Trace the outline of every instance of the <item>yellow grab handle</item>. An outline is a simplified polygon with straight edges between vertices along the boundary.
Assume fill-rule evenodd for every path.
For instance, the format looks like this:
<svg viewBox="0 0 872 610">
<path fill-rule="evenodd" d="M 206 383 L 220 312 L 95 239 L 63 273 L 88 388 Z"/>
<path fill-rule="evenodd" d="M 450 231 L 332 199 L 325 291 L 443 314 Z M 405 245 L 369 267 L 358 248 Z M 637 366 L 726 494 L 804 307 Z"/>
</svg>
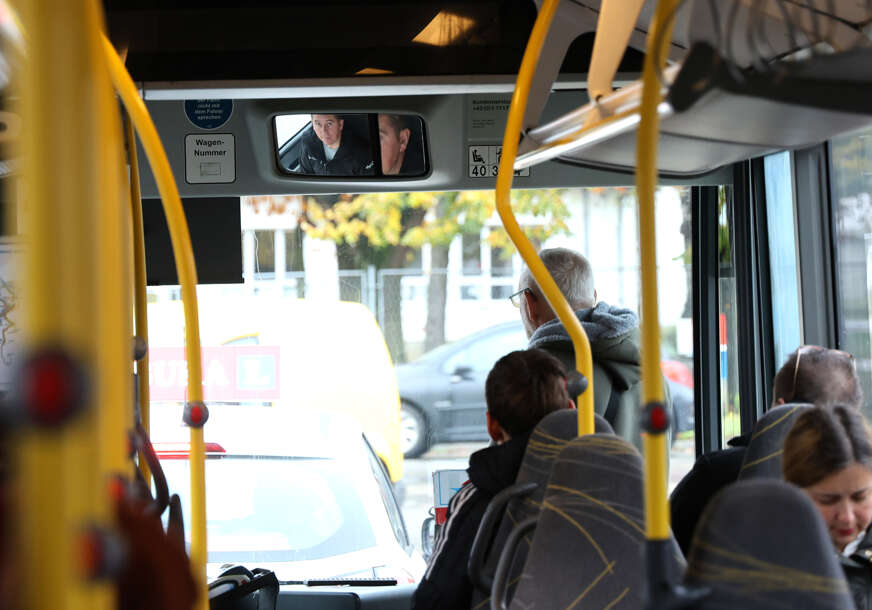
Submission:
<svg viewBox="0 0 872 610">
<path fill-rule="evenodd" d="M 539 12 L 524 54 L 508 115 L 496 185 L 496 207 L 507 233 L 517 248 L 551 307 L 569 334 L 574 346 L 576 369 L 588 379 L 588 387 L 578 399 L 578 427 L 579 435 L 594 433 L 593 373 L 590 345 L 583 327 L 536 252 L 532 244 L 520 228 L 511 208 L 510 195 L 514 172 L 513 168 L 532 78 L 549 28 L 560 0 L 546 0 Z"/>
<path fill-rule="evenodd" d="M 612 84 L 645 0 L 603 0 L 600 5 L 600 13 L 598 19 L 591 61 L 588 72 L 588 86 L 590 99 L 596 101 L 601 97 L 612 92 Z"/>
<path fill-rule="evenodd" d="M 643 89 L 640 109 L 641 119 L 638 130 L 636 184 L 639 204 L 640 248 L 642 296 L 642 396 L 644 405 L 664 404 L 663 380 L 660 371 L 660 339 L 656 255 L 655 214 L 655 191 L 657 183 L 657 152 L 659 121 L 657 107 L 660 101 L 660 85 L 657 75 L 658 69 L 662 70 L 671 37 L 672 23 L 671 16 L 680 0 L 659 0 L 649 30 L 643 73 Z M 646 533 L 649 540 L 664 540 L 669 538 L 670 532 L 667 490 L 667 446 L 665 433 L 647 433 L 642 436 L 645 459 L 645 495 Z M 660 41 L 660 48 L 655 48 L 656 41 Z"/>
<path fill-rule="evenodd" d="M 196 285 L 196 271 L 190 237 L 181 201 L 171 168 L 153 122 L 130 77 L 110 41 L 103 36 L 103 46 L 111 78 L 139 135 L 155 177 L 167 219 L 182 294 L 185 317 L 186 351 L 188 366 L 188 403 L 202 403 L 202 375 Z M 197 607 L 201 610 L 208 610 L 208 600 L 205 568 L 207 559 L 205 495 L 205 457 L 202 427 L 190 427 L 191 504 L 191 565 L 198 587 Z"/>
</svg>

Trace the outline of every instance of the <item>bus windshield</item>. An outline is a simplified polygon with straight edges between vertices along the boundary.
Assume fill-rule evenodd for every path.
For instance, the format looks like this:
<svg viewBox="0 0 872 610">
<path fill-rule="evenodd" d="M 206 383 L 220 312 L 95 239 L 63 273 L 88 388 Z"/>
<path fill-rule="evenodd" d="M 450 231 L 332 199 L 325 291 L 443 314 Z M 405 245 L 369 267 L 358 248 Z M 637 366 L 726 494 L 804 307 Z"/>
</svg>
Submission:
<svg viewBox="0 0 872 610">
<path fill-rule="evenodd" d="M 528 347 L 518 311 L 507 298 L 517 291 L 524 264 L 499 223 L 491 190 L 325 196 L 253 196 L 240 199 L 243 282 L 233 285 L 200 285 L 199 291 L 205 398 L 208 403 L 239 409 L 259 408 L 294 413 L 333 412 L 358 422 L 397 488 L 409 531 L 418 532 L 432 505 L 432 473 L 439 468 L 466 469 L 469 455 L 489 442 L 485 419 L 484 382 L 494 362 L 506 353 Z M 640 298 L 636 200 L 632 187 L 515 190 L 511 196 L 522 226 L 538 248 L 567 247 L 586 255 L 592 265 L 598 301 L 638 313 Z M 662 187 L 657 194 L 662 367 L 673 410 L 671 486 L 691 467 L 694 455 L 694 416 L 690 254 L 690 188 Z M 181 343 L 183 319 L 176 286 L 149 287 L 151 397 L 154 417 L 184 401 L 185 385 Z M 344 496 L 334 491 L 331 462 L 294 462 L 283 476 L 310 477 L 342 507 Z M 222 545 L 241 532 L 213 519 L 210 511 L 210 557 L 232 558 Z M 238 461 L 210 463 L 210 490 L 221 489 L 220 479 L 244 467 Z M 341 553 L 361 538 L 327 536 L 315 553 Z M 267 481 L 284 462 L 245 462 L 249 476 Z M 298 552 L 283 539 L 270 553 L 291 557 Z M 222 435 L 246 437 L 251 430 L 223 428 Z M 251 485 L 236 490 L 240 497 L 258 490 Z M 348 520 L 339 509 L 335 528 Z M 299 533 L 318 537 L 315 530 Z M 254 499 L 239 499 L 251 507 Z"/>
</svg>

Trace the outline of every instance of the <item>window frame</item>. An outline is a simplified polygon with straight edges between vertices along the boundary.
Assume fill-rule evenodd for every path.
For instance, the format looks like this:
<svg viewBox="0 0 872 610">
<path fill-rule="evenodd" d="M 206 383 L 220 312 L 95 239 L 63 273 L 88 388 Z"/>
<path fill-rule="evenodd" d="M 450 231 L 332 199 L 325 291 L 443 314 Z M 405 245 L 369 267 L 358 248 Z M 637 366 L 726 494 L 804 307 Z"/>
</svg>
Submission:
<svg viewBox="0 0 872 610">
<path fill-rule="evenodd" d="M 802 343 L 838 347 L 838 330 L 840 322 L 838 315 L 839 298 L 837 292 L 838 280 L 835 249 L 836 237 L 830 178 L 830 160 L 829 143 L 795 151 L 793 155 L 795 189 L 798 262 L 800 285 Z"/>
<path fill-rule="evenodd" d="M 718 186 L 693 186 L 691 196 L 693 302 L 694 368 L 695 440 L 696 456 L 719 449 L 722 425 L 720 415 L 720 373 L 718 303 L 718 240 L 711 237 L 718 235 Z"/>
<path fill-rule="evenodd" d="M 755 169 L 751 161 L 734 164 L 731 213 L 731 233 L 736 281 L 737 319 L 742 320 L 742 327 L 753 331 L 738 333 L 739 402 L 742 433 L 749 431 L 771 403 L 771 380 L 774 376 L 774 345 L 772 337 L 772 309 L 768 246 L 760 229 L 766 227 L 766 216 L 763 162 L 761 158 Z"/>
</svg>

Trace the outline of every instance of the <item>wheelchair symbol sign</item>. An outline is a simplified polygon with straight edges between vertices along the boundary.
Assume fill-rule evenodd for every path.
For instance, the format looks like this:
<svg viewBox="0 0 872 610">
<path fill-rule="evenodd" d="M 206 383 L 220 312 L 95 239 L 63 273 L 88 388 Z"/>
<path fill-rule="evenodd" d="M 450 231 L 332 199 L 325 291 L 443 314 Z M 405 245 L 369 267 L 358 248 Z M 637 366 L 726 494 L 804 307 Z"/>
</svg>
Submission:
<svg viewBox="0 0 872 610">
<path fill-rule="evenodd" d="M 502 155 L 502 145 L 470 145 L 468 148 L 468 162 L 469 172 L 468 174 L 470 178 L 482 178 L 486 177 L 495 178 L 498 173 Z M 514 171 L 514 176 L 529 176 L 530 172 L 529 168 Z"/>
</svg>

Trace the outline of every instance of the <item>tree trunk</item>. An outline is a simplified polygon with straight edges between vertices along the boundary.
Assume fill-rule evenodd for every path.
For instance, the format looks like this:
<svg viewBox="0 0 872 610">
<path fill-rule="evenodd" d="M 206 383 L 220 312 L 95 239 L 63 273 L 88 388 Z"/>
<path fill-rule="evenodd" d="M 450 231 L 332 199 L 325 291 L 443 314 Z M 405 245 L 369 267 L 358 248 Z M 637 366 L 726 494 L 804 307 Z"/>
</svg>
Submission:
<svg viewBox="0 0 872 610">
<path fill-rule="evenodd" d="M 449 246 L 445 245 L 432 245 L 431 250 L 431 272 L 428 284 L 427 302 L 428 306 L 424 350 L 428 351 L 445 343 L 445 315 L 447 291 L 447 273 Z"/>
<path fill-rule="evenodd" d="M 395 364 L 406 362 L 406 356 L 402 325 L 401 294 L 401 275 L 386 274 L 382 276 L 381 296 L 385 313 L 383 330 L 386 343 L 392 359 Z M 400 250 L 406 248 L 396 248 Z"/>
<path fill-rule="evenodd" d="M 691 250 L 692 246 L 692 226 L 691 217 L 692 213 L 691 196 L 691 188 L 681 190 L 681 207 L 684 220 L 680 228 L 680 231 L 684 238 L 686 252 Z M 689 263 L 692 257 L 690 256 L 684 256 L 685 263 L 686 283 L 687 286 L 685 306 L 682 315 L 683 318 L 693 318 L 693 276 L 692 267 Z"/>
<path fill-rule="evenodd" d="M 339 270 L 360 270 L 363 266 L 358 257 L 354 247 L 346 243 L 339 243 L 337 246 L 337 255 Z M 345 301 L 364 302 L 364 296 L 362 293 L 362 282 L 359 283 L 356 279 L 339 277 L 339 288 L 340 300 Z"/>
<path fill-rule="evenodd" d="M 401 285 L 402 275 L 396 274 L 383 274 L 382 279 L 382 291 L 381 296 L 385 313 L 383 330 L 388 348 L 394 363 L 403 363 L 407 360 L 402 323 L 402 302 Z M 407 257 L 410 250 L 407 246 L 395 246 L 390 252 L 386 261 L 387 268 L 395 270 L 403 269 L 406 265 Z M 419 209 L 405 209 L 403 213 L 401 234 L 405 234 L 410 228 L 421 225 L 425 214 L 425 210 Z"/>
<path fill-rule="evenodd" d="M 446 244 L 431 244 L 431 252 L 430 277 L 428 282 L 427 305 L 427 315 L 424 350 L 428 351 L 445 343 L 445 313 L 446 307 L 448 262 L 450 242 Z M 435 215 L 437 219 L 443 218 L 450 203 L 457 198 L 458 193 L 443 193 L 438 196 L 435 209 Z"/>
</svg>

